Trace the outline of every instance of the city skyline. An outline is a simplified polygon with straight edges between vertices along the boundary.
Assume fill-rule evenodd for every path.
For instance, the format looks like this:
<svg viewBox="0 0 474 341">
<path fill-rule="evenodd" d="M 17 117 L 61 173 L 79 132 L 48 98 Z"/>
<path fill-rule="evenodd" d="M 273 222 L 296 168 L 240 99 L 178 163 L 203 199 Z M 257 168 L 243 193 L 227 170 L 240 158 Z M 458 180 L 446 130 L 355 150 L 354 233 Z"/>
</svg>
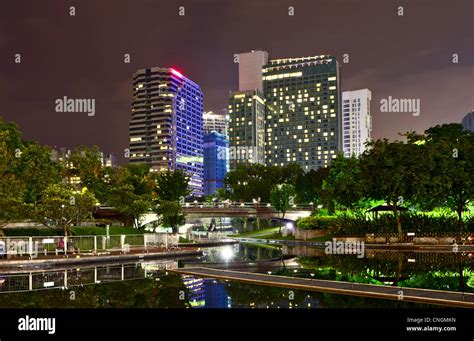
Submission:
<svg viewBox="0 0 474 341">
<path fill-rule="evenodd" d="M 468 8 L 473 8 L 471 2 L 458 0 L 455 5 L 436 5 L 426 1 L 413 4 L 390 1 L 380 4 L 374 1 L 356 1 L 344 3 L 321 1 L 318 12 L 307 13 L 312 1 L 295 1 L 293 5 L 278 0 L 270 4 L 262 1 L 231 3 L 220 7 L 217 1 L 205 1 L 198 5 L 183 0 L 186 11 L 185 17 L 179 17 L 177 5 L 136 1 L 132 8 L 119 1 L 111 9 L 107 5 L 87 2 L 76 4 L 77 13 L 73 18 L 69 14 L 69 4 L 54 2 L 47 8 L 39 4 L 8 3 L 0 16 L 0 26 L 16 27 L 6 36 L 0 33 L 0 89 L 1 115 L 4 120 L 16 122 L 24 132 L 24 138 L 55 146 L 73 147 L 81 144 L 98 145 L 103 152 L 116 154 L 119 162 L 124 164 L 123 151 L 127 147 L 132 75 L 138 69 L 155 66 L 174 67 L 201 85 L 204 95 L 204 110 L 218 112 L 227 106 L 229 92 L 238 89 L 238 66 L 234 61 L 235 54 L 259 48 L 269 52 L 272 58 L 333 54 L 341 64 L 342 91 L 368 88 L 372 90 L 373 138 L 398 138 L 398 133 L 413 130 L 421 131 L 433 125 L 460 121 L 473 107 L 473 57 L 474 47 Z M 406 113 L 385 113 L 380 110 L 380 100 L 390 97 L 416 98 L 421 100 L 421 115 L 417 117 Z M 96 100 L 95 116 L 79 113 L 55 112 L 54 101 L 64 96 L 71 98 L 92 98 Z M 184 44 L 173 43 L 170 33 L 181 37 L 186 33 L 188 38 Z M 396 14 L 399 4 L 406 8 L 403 17 Z M 167 29 L 166 22 L 181 20 L 183 25 L 172 25 Z M 294 17 L 288 15 L 288 5 L 294 6 Z M 150 32 L 137 41 L 137 32 Z M 130 54 L 130 63 L 124 63 L 124 54 Z M 21 63 L 15 63 L 15 54 L 20 54 Z M 344 54 L 349 55 L 349 63 L 343 63 Z M 452 63 L 453 54 L 458 55 L 458 63 Z M 420 14 L 424 19 L 423 26 L 418 23 Z M 97 22 L 100 16 L 102 25 L 89 25 Z"/>
</svg>

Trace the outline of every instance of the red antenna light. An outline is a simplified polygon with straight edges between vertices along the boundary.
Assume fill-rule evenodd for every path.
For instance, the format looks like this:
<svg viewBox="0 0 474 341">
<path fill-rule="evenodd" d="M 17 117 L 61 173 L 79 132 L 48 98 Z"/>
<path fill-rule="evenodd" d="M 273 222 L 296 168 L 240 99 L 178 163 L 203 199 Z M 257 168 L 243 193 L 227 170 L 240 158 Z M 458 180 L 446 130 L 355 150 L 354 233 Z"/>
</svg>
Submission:
<svg viewBox="0 0 474 341">
<path fill-rule="evenodd" d="M 170 69 L 171 71 L 171 73 L 181 78 L 185 77 L 181 74 L 181 73 L 176 70 L 172 68 Z"/>
</svg>

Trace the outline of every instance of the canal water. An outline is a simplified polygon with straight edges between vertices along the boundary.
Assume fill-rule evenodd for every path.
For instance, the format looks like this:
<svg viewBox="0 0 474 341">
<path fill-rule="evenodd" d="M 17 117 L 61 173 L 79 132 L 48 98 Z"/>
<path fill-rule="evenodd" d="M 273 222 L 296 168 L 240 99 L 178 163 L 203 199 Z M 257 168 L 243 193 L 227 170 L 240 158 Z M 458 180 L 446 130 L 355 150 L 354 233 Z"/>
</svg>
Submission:
<svg viewBox="0 0 474 341">
<path fill-rule="evenodd" d="M 203 256 L 183 259 L 151 261 L 137 263 L 113 264 L 47 269 L 0 271 L 0 308 L 92 308 L 96 307 L 131 308 L 281 308 L 289 309 L 310 308 L 388 308 L 437 307 L 407 302 L 303 291 L 181 275 L 173 274 L 172 269 L 195 266 L 207 266 L 239 271 L 257 272 L 278 275 L 396 286 L 467 292 L 474 293 L 473 254 L 461 253 L 366 251 L 364 257 L 353 255 L 327 255 L 322 248 L 298 247 L 284 247 L 273 245 L 237 244 L 232 246 L 205 248 Z"/>
</svg>

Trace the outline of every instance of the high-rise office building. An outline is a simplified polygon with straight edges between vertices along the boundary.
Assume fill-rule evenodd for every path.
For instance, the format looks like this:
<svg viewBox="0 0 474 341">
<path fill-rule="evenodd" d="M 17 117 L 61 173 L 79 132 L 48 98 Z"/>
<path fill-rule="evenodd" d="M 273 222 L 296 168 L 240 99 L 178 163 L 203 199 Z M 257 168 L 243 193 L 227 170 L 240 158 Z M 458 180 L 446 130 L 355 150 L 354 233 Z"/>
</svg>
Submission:
<svg viewBox="0 0 474 341">
<path fill-rule="evenodd" d="M 266 103 L 268 110 L 266 117 L 266 148 L 265 163 L 282 166 L 294 162 L 300 164 L 305 171 L 327 166 L 342 148 L 340 101 L 340 88 L 339 65 L 334 57 L 326 55 L 308 57 L 270 60 L 263 70 L 263 84 Z"/>
<path fill-rule="evenodd" d="M 461 124 L 462 124 L 464 130 L 474 131 L 474 111 L 472 111 L 466 115 L 462 120 Z"/>
<path fill-rule="evenodd" d="M 229 161 L 231 169 L 235 169 L 238 164 L 259 163 L 264 164 L 265 160 L 265 102 L 262 93 L 257 90 L 250 90 L 246 91 L 230 92 L 228 112 L 229 118 L 229 126 L 228 130 L 229 140 Z"/>
<path fill-rule="evenodd" d="M 261 92 L 263 91 L 262 82 L 262 68 L 268 61 L 268 53 L 265 51 L 258 50 L 254 50 L 249 52 L 239 54 L 239 91 L 257 90 Z"/>
<path fill-rule="evenodd" d="M 371 91 L 368 89 L 362 89 L 360 90 L 342 92 L 342 114 L 343 146 L 344 157 L 349 157 L 353 155 L 357 157 L 361 155 L 365 150 L 365 143 L 371 141 L 372 121 L 370 106 L 371 100 Z"/>
<path fill-rule="evenodd" d="M 203 194 L 203 95 L 199 86 L 174 69 L 156 67 L 138 70 L 133 76 L 133 92 L 132 115 L 129 128 L 130 142 L 130 163 L 148 163 L 153 171 L 180 169 L 186 171 L 190 178 L 189 185 L 193 195 L 199 196 Z"/>
<path fill-rule="evenodd" d="M 220 114 L 216 114 L 211 111 L 207 112 L 205 112 L 203 116 L 203 127 L 204 133 L 208 133 L 214 131 L 223 134 L 227 134 L 227 117 L 224 115 Z"/>
</svg>

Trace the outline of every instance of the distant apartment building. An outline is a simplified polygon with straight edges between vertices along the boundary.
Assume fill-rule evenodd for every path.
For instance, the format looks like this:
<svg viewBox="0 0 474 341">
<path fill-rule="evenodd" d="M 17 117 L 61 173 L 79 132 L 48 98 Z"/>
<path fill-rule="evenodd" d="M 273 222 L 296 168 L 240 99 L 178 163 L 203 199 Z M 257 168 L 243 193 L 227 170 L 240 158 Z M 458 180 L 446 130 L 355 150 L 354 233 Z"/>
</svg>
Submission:
<svg viewBox="0 0 474 341">
<path fill-rule="evenodd" d="M 203 195 L 203 93 L 198 85 L 173 68 L 165 68 L 156 67 L 138 70 L 133 77 L 133 93 L 132 112 L 129 129 L 130 143 L 130 163 L 145 163 L 150 165 L 152 171 L 159 171 L 179 169 L 184 170 L 190 177 L 189 185 L 193 195 L 198 196 Z"/>
<path fill-rule="evenodd" d="M 282 166 L 292 163 L 298 163 L 306 171 L 328 166 L 332 160 L 342 148 L 341 119 L 340 105 L 341 97 L 340 86 L 339 65 L 335 57 L 327 55 L 270 60 L 263 68 L 263 87 L 267 111 L 265 121 L 266 144 L 265 159 L 266 164 Z"/>
<path fill-rule="evenodd" d="M 365 143 L 371 141 L 372 123 L 372 119 L 370 106 L 371 102 L 371 91 L 368 89 L 362 89 L 360 90 L 342 92 L 342 116 L 343 152 L 345 157 L 349 157 L 353 155 L 358 157 L 366 150 Z"/>
<path fill-rule="evenodd" d="M 100 154 L 101 159 L 101 163 L 103 167 L 113 167 L 117 164 L 115 155 L 111 154 L 105 154 L 101 152 L 101 156 Z"/>
<path fill-rule="evenodd" d="M 63 147 L 58 148 L 51 148 L 51 154 L 50 159 L 54 162 L 62 162 L 67 170 L 71 170 L 71 172 L 66 172 L 64 176 L 65 181 L 69 184 L 76 185 L 81 183 L 81 178 L 73 171 L 75 167 L 72 161 L 70 160 L 73 154 L 73 153 L 70 149 Z M 116 167 L 116 157 L 112 154 L 105 154 L 101 151 L 99 157 L 102 167 Z"/>
<path fill-rule="evenodd" d="M 221 114 L 215 114 L 214 112 L 210 111 L 203 114 L 203 129 L 204 133 L 208 133 L 214 131 L 223 134 L 227 134 L 227 118 L 225 115 Z"/>
<path fill-rule="evenodd" d="M 472 111 L 466 115 L 462 120 L 461 124 L 462 124 L 464 130 L 473 131 L 474 131 L 474 111 Z"/>
</svg>

